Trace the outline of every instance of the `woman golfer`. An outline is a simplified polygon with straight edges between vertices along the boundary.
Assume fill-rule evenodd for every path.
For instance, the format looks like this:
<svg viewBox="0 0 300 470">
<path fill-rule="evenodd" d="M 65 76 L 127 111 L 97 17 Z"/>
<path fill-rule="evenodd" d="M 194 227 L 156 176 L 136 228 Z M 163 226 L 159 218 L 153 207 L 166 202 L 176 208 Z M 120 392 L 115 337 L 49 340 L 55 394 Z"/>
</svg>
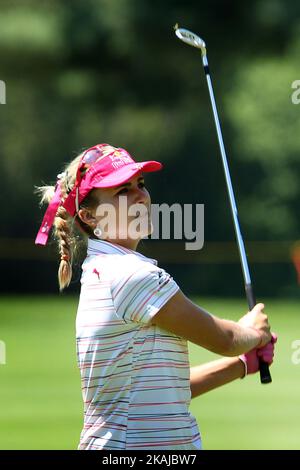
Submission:
<svg viewBox="0 0 300 470">
<path fill-rule="evenodd" d="M 50 186 L 40 188 L 42 200 L 49 203 L 35 243 L 45 245 L 52 225 L 59 248 L 60 260 L 58 279 L 61 290 L 69 285 L 72 275 L 72 258 L 78 242 L 78 230 L 87 240 L 87 254 L 82 266 L 81 289 L 76 321 L 77 356 L 81 375 L 84 410 L 84 422 L 78 449 L 111 450 L 125 449 L 132 450 L 201 450 L 201 438 L 195 418 L 188 412 L 191 398 L 258 370 L 258 356 L 262 356 L 264 361 L 271 364 L 276 336 L 272 336 L 263 304 L 258 304 L 237 322 L 218 318 L 198 306 L 186 297 L 173 278 L 152 259 L 144 256 L 136 250 L 140 239 L 151 233 L 150 196 L 144 184 L 143 173 L 160 170 L 162 165 L 155 161 L 135 162 L 126 150 L 106 144 L 99 144 L 87 150 L 72 161 L 60 175 L 55 188 Z M 225 357 L 190 369 L 189 363 L 187 340 Z"/>
</svg>

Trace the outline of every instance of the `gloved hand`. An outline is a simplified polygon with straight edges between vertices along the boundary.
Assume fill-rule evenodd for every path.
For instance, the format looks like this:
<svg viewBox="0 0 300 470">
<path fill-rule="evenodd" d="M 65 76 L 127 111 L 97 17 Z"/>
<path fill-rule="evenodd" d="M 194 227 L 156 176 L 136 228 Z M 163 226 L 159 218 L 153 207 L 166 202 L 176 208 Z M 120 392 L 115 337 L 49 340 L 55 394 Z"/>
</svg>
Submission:
<svg viewBox="0 0 300 470">
<path fill-rule="evenodd" d="M 270 342 L 266 345 L 261 348 L 257 349 L 257 348 L 252 350 L 245 354 L 240 355 L 239 358 L 245 365 L 245 376 L 251 374 L 258 372 L 259 368 L 259 358 L 262 358 L 262 360 L 270 365 L 272 364 L 274 355 L 274 345 L 277 341 L 277 335 L 274 333 L 272 333 L 272 338 Z"/>
</svg>

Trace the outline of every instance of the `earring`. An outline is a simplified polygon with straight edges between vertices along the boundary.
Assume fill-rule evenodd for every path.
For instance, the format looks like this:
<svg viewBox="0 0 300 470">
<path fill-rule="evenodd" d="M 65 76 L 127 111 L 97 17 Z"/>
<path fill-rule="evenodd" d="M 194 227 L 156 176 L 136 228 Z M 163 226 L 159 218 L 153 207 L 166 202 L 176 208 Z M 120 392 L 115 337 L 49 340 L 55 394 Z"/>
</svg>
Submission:
<svg viewBox="0 0 300 470">
<path fill-rule="evenodd" d="M 97 238 L 101 238 L 102 232 L 102 231 L 98 225 L 94 230 L 94 233 Z"/>
</svg>

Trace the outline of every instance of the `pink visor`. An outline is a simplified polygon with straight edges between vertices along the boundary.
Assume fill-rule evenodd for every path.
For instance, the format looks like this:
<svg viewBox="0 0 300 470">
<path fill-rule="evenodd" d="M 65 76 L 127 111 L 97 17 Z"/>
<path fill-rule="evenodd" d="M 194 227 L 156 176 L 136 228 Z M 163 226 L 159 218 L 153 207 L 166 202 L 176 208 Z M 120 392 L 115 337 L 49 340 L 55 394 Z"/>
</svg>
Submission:
<svg viewBox="0 0 300 470">
<path fill-rule="evenodd" d="M 92 147 L 85 151 L 78 166 L 75 183 L 73 188 L 69 193 L 64 201 L 61 200 L 61 195 L 60 182 L 57 183 L 55 193 L 47 209 L 34 244 L 46 245 L 50 231 L 59 206 L 62 205 L 72 217 L 78 212 L 80 204 L 93 188 L 107 188 L 117 186 L 127 181 L 140 172 L 152 172 L 160 170 L 163 166 L 160 162 L 155 161 L 135 162 L 128 152 L 122 148 L 117 148 L 105 143 Z"/>
</svg>

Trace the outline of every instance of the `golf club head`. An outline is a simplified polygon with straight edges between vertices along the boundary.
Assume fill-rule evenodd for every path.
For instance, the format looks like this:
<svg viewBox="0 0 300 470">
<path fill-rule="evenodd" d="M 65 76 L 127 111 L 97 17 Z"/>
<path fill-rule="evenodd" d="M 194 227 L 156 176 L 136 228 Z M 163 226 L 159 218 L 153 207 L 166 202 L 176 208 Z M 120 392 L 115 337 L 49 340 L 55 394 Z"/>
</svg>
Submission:
<svg viewBox="0 0 300 470">
<path fill-rule="evenodd" d="M 198 36 L 192 32 L 188 30 L 183 28 L 179 28 L 177 24 L 176 24 L 174 28 L 175 29 L 175 33 L 178 38 L 189 45 L 200 49 L 202 53 L 202 54 L 206 54 L 206 45 L 204 41 Z"/>
</svg>

